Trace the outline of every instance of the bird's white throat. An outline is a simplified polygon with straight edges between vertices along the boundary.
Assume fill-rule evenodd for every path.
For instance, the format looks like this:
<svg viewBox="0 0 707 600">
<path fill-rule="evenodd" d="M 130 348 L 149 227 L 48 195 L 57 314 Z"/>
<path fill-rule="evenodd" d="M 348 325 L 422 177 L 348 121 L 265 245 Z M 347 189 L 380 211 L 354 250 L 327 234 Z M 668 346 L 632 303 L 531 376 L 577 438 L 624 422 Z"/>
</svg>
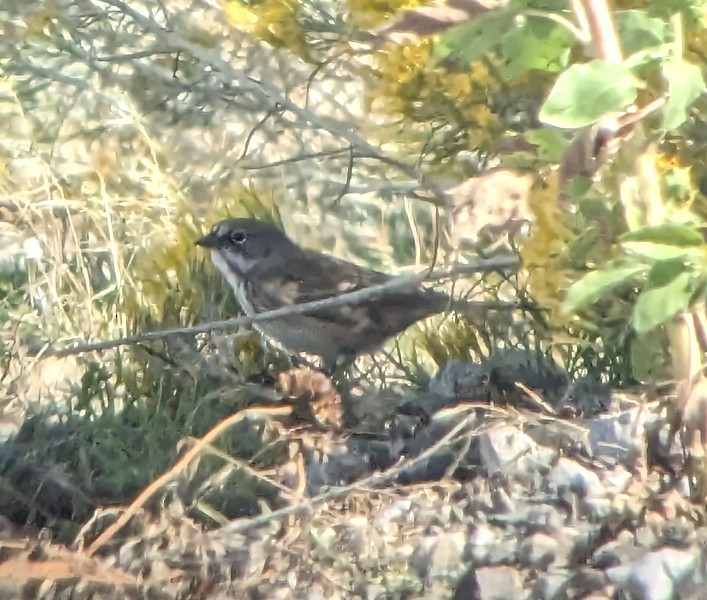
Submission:
<svg viewBox="0 0 707 600">
<path fill-rule="evenodd" d="M 245 284 L 231 268 L 218 250 L 212 249 L 211 254 L 212 263 L 226 280 L 233 289 L 237 301 L 246 315 L 251 316 L 255 314 L 255 310 L 246 293 Z"/>
</svg>

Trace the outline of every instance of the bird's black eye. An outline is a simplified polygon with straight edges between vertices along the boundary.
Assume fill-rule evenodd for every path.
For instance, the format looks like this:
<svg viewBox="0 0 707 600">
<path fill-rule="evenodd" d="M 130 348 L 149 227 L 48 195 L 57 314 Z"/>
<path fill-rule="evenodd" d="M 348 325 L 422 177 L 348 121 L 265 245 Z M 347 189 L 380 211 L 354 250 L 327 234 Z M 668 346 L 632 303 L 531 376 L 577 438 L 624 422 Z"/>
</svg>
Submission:
<svg viewBox="0 0 707 600">
<path fill-rule="evenodd" d="M 235 231 L 230 235 L 230 239 L 233 244 L 238 245 L 242 245 L 244 244 L 246 240 L 246 236 L 244 232 L 240 231 Z"/>
</svg>

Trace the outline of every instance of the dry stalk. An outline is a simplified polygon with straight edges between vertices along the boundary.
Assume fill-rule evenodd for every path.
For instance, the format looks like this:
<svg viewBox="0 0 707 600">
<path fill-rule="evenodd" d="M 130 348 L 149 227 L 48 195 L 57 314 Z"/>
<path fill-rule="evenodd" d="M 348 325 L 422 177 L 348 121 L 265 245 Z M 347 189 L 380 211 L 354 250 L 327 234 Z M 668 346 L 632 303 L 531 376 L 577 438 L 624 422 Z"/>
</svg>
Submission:
<svg viewBox="0 0 707 600">
<path fill-rule="evenodd" d="M 169 470 L 149 484 L 111 526 L 106 529 L 89 547 L 85 553 L 90 557 L 106 544 L 157 491 L 174 479 L 181 473 L 222 434 L 230 428 L 246 419 L 288 416 L 292 411 L 292 407 L 288 406 L 281 407 L 255 407 L 246 409 L 234 414 L 217 424 L 208 432 L 173 465 Z"/>
<path fill-rule="evenodd" d="M 245 531 L 249 529 L 256 528 L 292 515 L 298 515 L 308 512 L 314 507 L 325 503 L 329 501 L 343 498 L 352 493 L 381 485 L 397 477 L 405 470 L 427 459 L 441 448 L 447 446 L 459 435 L 475 422 L 475 414 L 476 409 L 490 410 L 488 404 L 464 404 L 457 407 L 459 413 L 467 413 L 465 417 L 446 434 L 416 457 L 405 460 L 383 471 L 377 471 L 368 476 L 349 485 L 334 488 L 326 492 L 296 504 L 291 505 L 264 515 L 247 519 L 238 519 L 220 528 L 219 532 L 230 534 Z"/>
</svg>

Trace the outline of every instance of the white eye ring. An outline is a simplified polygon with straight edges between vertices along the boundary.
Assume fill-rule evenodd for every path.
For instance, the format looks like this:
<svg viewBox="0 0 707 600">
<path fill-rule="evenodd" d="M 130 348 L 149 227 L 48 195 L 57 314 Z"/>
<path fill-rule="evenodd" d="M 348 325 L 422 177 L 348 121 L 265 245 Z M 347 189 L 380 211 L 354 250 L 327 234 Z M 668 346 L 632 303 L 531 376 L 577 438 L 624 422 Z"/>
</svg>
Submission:
<svg viewBox="0 0 707 600">
<path fill-rule="evenodd" d="M 241 231 L 236 231 L 231 234 L 230 238 L 231 242 L 237 245 L 243 245 L 246 241 L 246 234 Z"/>
</svg>

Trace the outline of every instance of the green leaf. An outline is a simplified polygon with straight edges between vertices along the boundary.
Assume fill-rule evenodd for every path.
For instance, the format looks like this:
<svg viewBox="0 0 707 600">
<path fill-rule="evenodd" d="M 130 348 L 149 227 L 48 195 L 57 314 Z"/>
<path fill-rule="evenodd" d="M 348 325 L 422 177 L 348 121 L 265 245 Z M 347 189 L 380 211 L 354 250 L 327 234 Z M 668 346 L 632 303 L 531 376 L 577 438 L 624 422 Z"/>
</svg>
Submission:
<svg viewBox="0 0 707 600">
<path fill-rule="evenodd" d="M 573 203 L 579 202 L 589 191 L 593 183 L 590 177 L 582 175 L 576 175 L 571 179 L 566 187 L 566 193 Z"/>
<path fill-rule="evenodd" d="M 647 277 L 647 284 L 649 288 L 653 288 L 663 286 L 667 284 L 680 274 L 686 272 L 688 267 L 683 260 L 678 258 L 670 260 L 663 260 L 656 263 L 652 268 Z"/>
<path fill-rule="evenodd" d="M 506 33 L 501 39 L 499 52 L 503 61 L 500 66 L 500 71 L 505 80 L 511 80 L 531 70 L 537 70 L 554 73 L 558 73 L 566 66 L 573 40 L 572 36 L 567 30 L 544 19 L 534 18 L 528 18 L 520 25 L 516 25 L 512 31 Z"/>
<path fill-rule="evenodd" d="M 662 375 L 666 376 L 667 361 L 669 354 L 666 350 L 666 341 L 664 333 L 659 330 L 655 330 L 646 334 L 637 335 L 630 341 L 630 362 L 633 374 L 638 381 L 654 380 Z"/>
<path fill-rule="evenodd" d="M 569 142 L 563 132 L 554 128 L 546 127 L 527 131 L 522 135 L 528 142 L 538 147 L 537 155 L 540 160 L 551 163 L 559 163 L 563 157 L 568 146 Z"/>
<path fill-rule="evenodd" d="M 450 57 L 457 58 L 471 62 L 475 61 L 488 51 L 496 46 L 506 33 L 513 28 L 515 15 L 507 11 L 499 10 L 497 11 L 490 11 L 478 17 L 450 28 L 438 37 L 438 41 L 435 45 L 435 54 L 438 59 Z"/>
<path fill-rule="evenodd" d="M 628 10 L 615 12 L 616 23 L 624 52 L 628 55 L 650 48 L 663 45 L 666 40 L 666 24 L 664 20 L 650 17 L 645 11 L 639 10 Z"/>
<path fill-rule="evenodd" d="M 647 0 L 645 4 L 651 13 L 662 18 L 668 19 L 672 17 L 677 13 L 683 13 L 683 16 L 688 16 L 689 13 L 693 13 L 694 17 L 700 18 L 701 11 L 704 7 L 704 0 Z"/>
<path fill-rule="evenodd" d="M 670 130 L 679 127 L 687 118 L 687 109 L 700 95 L 704 89 L 705 85 L 700 68 L 696 65 L 686 62 L 673 59 L 665 61 L 662 65 L 662 73 L 668 84 L 668 100 L 663 111 L 663 128 Z"/>
<path fill-rule="evenodd" d="M 658 61 L 661 61 L 671 55 L 669 46 L 665 45 L 666 46 L 654 47 L 639 51 L 628 56 L 624 61 L 624 66 L 630 69 L 634 72 L 645 66 Z"/>
<path fill-rule="evenodd" d="M 637 230 L 629 232 L 621 236 L 621 241 L 652 242 L 658 244 L 662 244 L 685 247 L 690 246 L 701 246 L 706 242 L 701 234 L 693 228 L 678 224 L 672 223 L 667 223 L 660 225 L 643 227 Z"/>
<path fill-rule="evenodd" d="M 665 244 L 658 244 L 650 242 L 626 242 L 621 244 L 626 252 L 634 256 L 647 259 L 654 261 L 662 261 L 676 259 L 676 258 L 695 259 L 699 260 L 704 255 L 701 249 L 693 247 L 684 247 Z"/>
<path fill-rule="evenodd" d="M 563 313 L 569 313 L 594 302 L 616 287 L 634 278 L 638 274 L 646 271 L 648 267 L 642 263 L 626 266 L 599 270 L 589 273 L 573 284 L 569 289 L 562 308 Z"/>
<path fill-rule="evenodd" d="M 572 65 L 559 76 L 540 112 L 540 120 L 547 124 L 563 128 L 580 128 L 594 123 L 605 114 L 624 111 L 637 97 L 637 81 L 629 70 L 623 66 L 600 60 L 595 60 L 588 63 Z"/>
<path fill-rule="evenodd" d="M 664 323 L 684 309 L 688 308 L 694 290 L 692 276 L 688 271 L 678 275 L 666 285 L 649 289 L 641 293 L 634 308 L 632 320 L 634 329 L 639 333 L 645 333 Z"/>
</svg>

